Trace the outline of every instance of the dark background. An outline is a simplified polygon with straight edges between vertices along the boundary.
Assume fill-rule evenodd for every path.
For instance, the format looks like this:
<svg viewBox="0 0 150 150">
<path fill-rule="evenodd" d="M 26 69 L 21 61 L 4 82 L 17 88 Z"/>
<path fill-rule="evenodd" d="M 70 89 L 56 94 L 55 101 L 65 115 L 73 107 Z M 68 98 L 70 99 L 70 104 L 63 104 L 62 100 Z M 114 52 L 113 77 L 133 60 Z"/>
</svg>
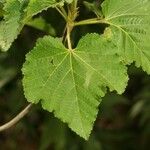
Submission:
<svg viewBox="0 0 150 150">
<path fill-rule="evenodd" d="M 124 94 L 120 96 L 115 93 L 109 93 L 104 97 L 99 109 L 99 114 L 96 121 L 91 135 L 89 141 L 85 141 L 70 130 L 67 125 L 58 120 L 50 113 L 43 110 L 40 105 L 34 105 L 28 115 L 20 121 L 17 125 L 6 131 L 0 133 L 0 150 L 149 150 L 150 148 L 150 77 L 140 69 L 135 68 L 133 63 L 128 70 L 129 77 L 130 79 L 128 85 Z M 0 125 L 10 120 L 24 108 L 28 104 L 24 96 L 22 86 L 22 76 L 21 69 L 25 59 L 25 54 L 32 49 L 35 43 L 38 38 L 48 34 L 62 38 L 65 23 L 58 12 L 53 9 L 47 10 L 35 17 L 43 17 L 48 24 L 43 31 L 37 29 L 30 26 L 25 26 L 18 38 L 13 44 L 10 50 L 5 53 L 0 52 Z M 88 26 L 77 27 L 73 30 L 72 35 L 73 45 L 75 46 L 80 38 L 87 33 L 92 32 L 102 33 L 107 25 L 86 25 Z M 95 17 L 94 13 L 92 13 L 82 5 L 80 3 L 80 16 L 76 19 L 79 20 Z"/>
</svg>

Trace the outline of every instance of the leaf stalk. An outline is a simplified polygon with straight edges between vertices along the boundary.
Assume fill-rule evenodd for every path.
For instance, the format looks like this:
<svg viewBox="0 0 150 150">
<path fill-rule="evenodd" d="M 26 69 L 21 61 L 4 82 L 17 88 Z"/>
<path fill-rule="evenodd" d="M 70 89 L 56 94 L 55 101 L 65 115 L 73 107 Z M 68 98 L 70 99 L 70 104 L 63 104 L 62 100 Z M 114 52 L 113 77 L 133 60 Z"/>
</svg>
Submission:
<svg viewBox="0 0 150 150">
<path fill-rule="evenodd" d="M 88 19 L 77 22 L 74 23 L 74 26 L 79 26 L 86 25 L 95 24 L 99 24 L 101 23 L 104 24 L 102 23 L 107 24 L 107 22 L 103 19 L 95 18 L 91 18 L 93 19 Z"/>
</svg>

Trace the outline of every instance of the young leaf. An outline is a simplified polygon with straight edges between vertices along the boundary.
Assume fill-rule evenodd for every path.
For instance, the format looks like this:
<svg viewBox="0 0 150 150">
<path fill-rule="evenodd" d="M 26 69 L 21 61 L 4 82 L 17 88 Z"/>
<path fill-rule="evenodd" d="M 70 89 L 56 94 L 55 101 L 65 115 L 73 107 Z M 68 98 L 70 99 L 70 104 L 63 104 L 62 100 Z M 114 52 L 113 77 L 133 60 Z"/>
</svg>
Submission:
<svg viewBox="0 0 150 150">
<path fill-rule="evenodd" d="M 5 51 L 6 51 L 10 48 L 11 44 L 14 40 L 15 39 L 16 39 L 19 32 L 20 22 L 21 19 L 23 6 L 24 2 L 20 2 L 19 0 L 6 0 L 6 2 L 4 4 L 4 21 L 1 21 L 0 24 L 0 50 Z"/>
<path fill-rule="evenodd" d="M 150 28 L 150 14 L 149 16 L 150 8 L 150 0 L 129 0 L 131 1 L 123 0 L 105 0 L 102 5 L 103 13 L 104 14 L 106 23 L 108 23 L 113 34 L 114 35 L 113 40 L 117 43 L 119 52 L 122 57 L 127 64 L 129 64 L 135 61 L 137 67 L 142 67 L 144 71 L 146 71 L 149 75 L 150 73 L 150 46 L 149 42 Z"/>
<path fill-rule="evenodd" d="M 126 73 L 126 67 L 120 63 L 120 61 L 116 53 L 116 46 L 112 43 L 104 38 L 99 36 L 98 34 L 89 34 L 81 39 L 76 49 L 72 50 L 66 49 L 59 39 L 48 36 L 43 38 L 38 41 L 36 46 L 26 57 L 26 61 L 23 67 L 23 72 L 24 76 L 23 81 L 25 95 L 28 101 L 33 103 L 37 103 L 41 100 L 43 108 L 51 112 L 54 111 L 55 116 L 59 118 L 64 122 L 68 123 L 70 128 L 82 137 L 88 139 L 90 133 L 98 111 L 98 106 L 100 102 L 100 98 L 103 97 L 106 91 L 106 85 L 112 90 L 116 90 L 118 93 L 122 93 L 124 91 L 128 79 Z"/>
</svg>

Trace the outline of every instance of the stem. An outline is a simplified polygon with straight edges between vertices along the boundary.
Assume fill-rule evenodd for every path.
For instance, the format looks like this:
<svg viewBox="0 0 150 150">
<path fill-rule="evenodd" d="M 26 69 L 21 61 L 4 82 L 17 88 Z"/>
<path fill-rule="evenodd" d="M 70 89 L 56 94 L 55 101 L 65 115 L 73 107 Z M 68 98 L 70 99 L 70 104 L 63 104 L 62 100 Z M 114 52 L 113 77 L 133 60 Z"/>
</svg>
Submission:
<svg viewBox="0 0 150 150">
<path fill-rule="evenodd" d="M 106 21 L 101 19 L 95 18 L 91 19 L 89 19 L 77 22 L 74 23 L 74 26 L 87 25 L 94 24 L 107 23 Z"/>
<path fill-rule="evenodd" d="M 72 50 L 71 37 L 70 39 L 71 30 L 69 25 L 67 25 L 67 36 L 66 36 L 69 50 Z"/>
<path fill-rule="evenodd" d="M 78 0 L 74 0 L 70 5 L 67 5 L 68 10 L 68 14 L 67 27 L 67 33 L 66 37 L 69 51 L 70 50 L 72 50 L 71 35 L 71 33 L 74 27 L 74 22 L 78 14 L 77 7 L 76 9 Z"/>
<path fill-rule="evenodd" d="M 29 104 L 26 108 L 21 111 L 17 116 L 7 123 L 1 126 L 0 127 L 0 132 L 5 130 L 13 126 L 14 125 L 24 117 L 29 111 L 32 105 L 33 104 Z"/>
</svg>

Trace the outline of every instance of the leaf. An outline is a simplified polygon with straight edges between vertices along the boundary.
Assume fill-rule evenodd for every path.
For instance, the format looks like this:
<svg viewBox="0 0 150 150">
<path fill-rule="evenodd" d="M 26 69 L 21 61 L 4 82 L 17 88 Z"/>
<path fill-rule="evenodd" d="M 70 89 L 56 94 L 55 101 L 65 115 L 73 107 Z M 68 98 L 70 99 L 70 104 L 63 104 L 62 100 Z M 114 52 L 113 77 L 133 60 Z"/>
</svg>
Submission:
<svg viewBox="0 0 150 150">
<path fill-rule="evenodd" d="M 30 19 L 35 15 L 43 11 L 44 10 L 46 10 L 51 7 L 53 8 L 59 6 L 63 6 L 65 1 L 69 3 L 70 2 L 66 0 L 59 0 L 61 1 L 55 0 L 30 0 L 27 8 L 25 11 L 26 13 L 25 22 Z M 71 2 L 72 0 L 70 1 Z"/>
<path fill-rule="evenodd" d="M 110 25 L 110 28 L 114 36 L 112 38 L 118 46 L 118 51 L 124 60 L 126 64 L 130 64 L 134 61 L 135 62 L 137 67 L 142 67 L 144 71 L 146 71 L 149 75 L 150 73 L 150 46 L 149 42 L 150 26 L 150 14 L 149 16 L 150 8 L 150 0 L 129 0 L 131 1 L 123 0 L 105 0 L 102 5 L 103 15 L 104 13 L 105 18 L 105 22 Z"/>
<path fill-rule="evenodd" d="M 23 67 L 23 72 L 24 76 L 23 81 L 25 95 L 28 101 L 33 103 L 37 103 L 41 100 L 43 108 L 51 112 L 54 111 L 55 116 L 59 118 L 64 122 L 68 123 L 70 128 L 82 137 L 88 139 L 90 133 L 98 111 L 98 106 L 102 98 L 106 92 L 106 86 L 110 88 L 111 91 L 116 90 L 119 94 L 123 92 L 126 86 L 128 79 L 126 73 L 126 68 L 120 61 L 120 60 L 116 54 L 116 46 L 112 43 L 104 38 L 99 36 L 98 34 L 88 34 L 80 40 L 78 45 L 76 49 L 72 50 L 66 49 L 59 39 L 48 36 L 43 38 L 38 41 L 36 46 L 26 57 L 26 61 Z"/>
<path fill-rule="evenodd" d="M 16 0 L 6 0 L 6 2 L 4 4 L 4 9 L 5 13 L 4 14 L 4 20 L 0 22 L 0 49 L 3 51 L 7 51 L 10 47 L 12 42 L 16 39 L 19 32 L 20 23 L 22 12 L 23 4 L 25 3 L 20 3 L 20 1 Z"/>
<path fill-rule="evenodd" d="M 25 0 L 5 0 L 1 1 L 0 2 L 4 4 L 4 6 L 3 10 L 0 10 L 0 13 L 4 11 L 4 20 L 0 22 L 0 50 L 5 51 L 7 51 L 10 47 L 11 45 L 17 37 L 19 33 L 22 29 L 25 24 L 35 15 L 51 7 L 61 6 L 65 3 L 63 2 L 73 2 L 71 1 L 66 1 L 62 0 L 58 2 L 56 1 L 58 0 L 30 0 L 29 2 Z"/>
</svg>

